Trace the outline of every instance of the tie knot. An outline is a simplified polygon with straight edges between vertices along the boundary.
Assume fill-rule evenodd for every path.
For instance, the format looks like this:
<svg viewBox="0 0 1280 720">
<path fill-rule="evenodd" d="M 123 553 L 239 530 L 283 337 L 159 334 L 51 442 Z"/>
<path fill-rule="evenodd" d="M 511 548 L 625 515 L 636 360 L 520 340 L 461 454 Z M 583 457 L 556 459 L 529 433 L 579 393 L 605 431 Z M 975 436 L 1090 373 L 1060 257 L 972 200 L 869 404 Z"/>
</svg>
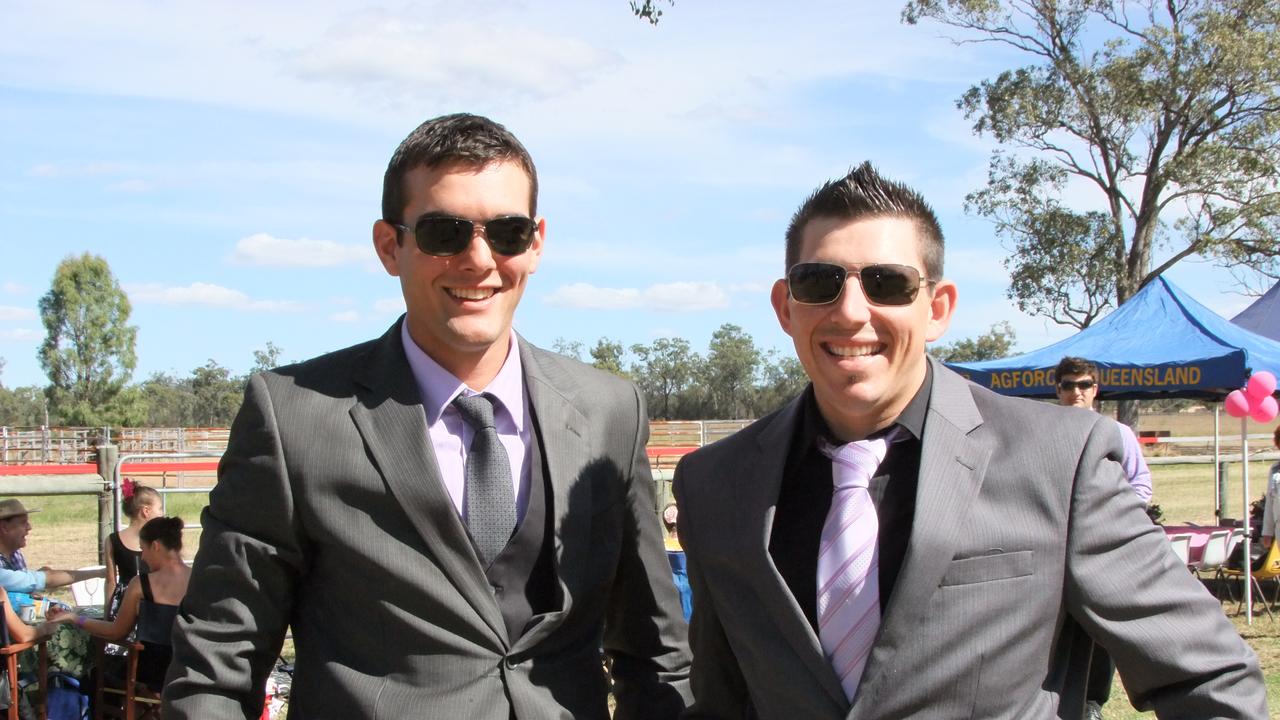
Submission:
<svg viewBox="0 0 1280 720">
<path fill-rule="evenodd" d="M 469 425 L 477 431 L 495 426 L 494 413 L 494 398 L 488 393 L 469 396 L 459 395 L 452 403 Z"/>
<path fill-rule="evenodd" d="M 836 465 L 835 482 L 837 489 L 849 487 L 866 487 L 886 456 L 888 447 L 898 438 L 899 433 L 897 427 L 889 432 L 877 438 L 870 438 L 841 445 L 834 445 L 823 439 L 819 440 L 819 450 Z"/>
</svg>

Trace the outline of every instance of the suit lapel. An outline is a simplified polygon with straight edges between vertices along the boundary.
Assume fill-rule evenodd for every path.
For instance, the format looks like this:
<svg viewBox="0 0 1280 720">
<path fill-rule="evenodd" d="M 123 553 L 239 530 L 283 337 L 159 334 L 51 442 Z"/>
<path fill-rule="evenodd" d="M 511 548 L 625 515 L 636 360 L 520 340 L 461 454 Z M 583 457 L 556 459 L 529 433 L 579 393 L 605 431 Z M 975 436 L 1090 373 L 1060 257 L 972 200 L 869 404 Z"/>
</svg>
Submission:
<svg viewBox="0 0 1280 720">
<path fill-rule="evenodd" d="M 893 683 L 902 682 L 911 670 L 893 667 L 895 650 L 907 643 L 929 624 L 926 610 L 950 563 L 967 521 L 969 508 L 980 489 L 992 448 L 969 434 L 983 423 L 966 381 L 931 358 L 933 384 L 923 433 L 914 522 L 906 555 L 863 678 L 851 718 L 858 718 L 875 711 L 878 694 L 894 692 Z"/>
<path fill-rule="evenodd" d="M 427 435 L 426 418 L 415 379 L 405 357 L 398 323 L 372 348 L 367 362 L 360 364 L 355 379 L 365 390 L 359 394 L 350 414 L 383 478 L 425 543 L 426 551 L 434 557 L 437 565 L 500 641 L 505 644 L 506 632 L 501 614 L 465 529 L 443 484 L 432 446 Z"/>
<path fill-rule="evenodd" d="M 517 649 L 531 646 L 550 633 L 570 611 L 580 583 L 578 574 L 588 563 L 590 521 L 592 514 L 591 484 L 580 479 L 591 453 L 585 417 L 567 397 L 577 386 L 571 379 L 556 372 L 553 366 L 540 362 L 540 351 L 520 337 L 519 348 L 532 413 L 542 439 L 542 450 L 549 476 L 551 495 L 551 509 L 554 515 L 554 547 L 555 569 L 564 604 L 559 611 L 544 616 L 539 624 L 524 634 L 515 645 Z"/>
<path fill-rule="evenodd" d="M 727 477 L 745 477 L 750 481 L 735 484 L 737 508 L 731 517 L 736 524 L 733 540 L 735 552 L 741 552 L 750 576 L 758 579 L 756 590 L 770 620 L 836 703 L 841 707 L 847 702 L 837 676 L 825 657 L 818 638 L 779 572 L 768 550 L 779 493 L 792 440 L 803 413 L 803 393 L 782 409 L 760 433 L 753 451 L 743 455 Z"/>
</svg>

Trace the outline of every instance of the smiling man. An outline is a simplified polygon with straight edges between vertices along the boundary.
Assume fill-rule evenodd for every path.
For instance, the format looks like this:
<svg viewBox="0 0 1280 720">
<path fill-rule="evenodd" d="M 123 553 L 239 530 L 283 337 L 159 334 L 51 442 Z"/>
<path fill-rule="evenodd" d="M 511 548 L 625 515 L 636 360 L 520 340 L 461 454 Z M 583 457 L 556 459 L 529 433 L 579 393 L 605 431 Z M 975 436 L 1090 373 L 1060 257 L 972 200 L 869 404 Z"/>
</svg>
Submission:
<svg viewBox="0 0 1280 720">
<path fill-rule="evenodd" d="M 917 193 L 863 165 L 844 177 L 824 184 L 799 208 L 786 233 L 786 276 L 772 286 L 772 306 L 811 382 L 799 398 L 730 437 L 685 456 L 675 472 L 680 531 L 694 597 L 691 631 L 693 703 L 684 717 L 794 720 L 948 717 L 1019 720 L 1082 718 L 1091 635 L 1112 652 L 1134 704 L 1164 717 L 1266 718 L 1266 699 L 1257 659 L 1226 620 L 1215 600 L 1186 572 L 1121 476 L 1122 444 L 1113 422 L 1095 413 L 1000 396 L 970 383 L 926 356 L 925 344 L 942 336 L 956 307 L 958 288 L 943 275 L 943 235 L 932 210 Z"/>
<path fill-rule="evenodd" d="M 380 339 L 252 377 L 212 493 L 191 583 L 175 632 L 174 663 L 164 695 L 166 719 L 256 718 L 261 712 L 265 679 L 291 626 L 297 655 L 288 716 L 297 718 L 610 718 L 609 693 L 616 699 L 615 718 L 672 718 L 685 706 L 689 658 L 681 606 L 663 548 L 645 447 L 649 424 L 635 387 L 607 373 L 532 346 L 512 330 L 514 312 L 542 256 L 547 223 L 536 214 L 537 174 L 527 150 L 504 127 L 477 115 L 449 115 L 425 122 L 399 146 L 385 173 L 382 216 L 373 226 L 373 245 L 385 270 L 399 281 L 408 312 Z"/>
</svg>

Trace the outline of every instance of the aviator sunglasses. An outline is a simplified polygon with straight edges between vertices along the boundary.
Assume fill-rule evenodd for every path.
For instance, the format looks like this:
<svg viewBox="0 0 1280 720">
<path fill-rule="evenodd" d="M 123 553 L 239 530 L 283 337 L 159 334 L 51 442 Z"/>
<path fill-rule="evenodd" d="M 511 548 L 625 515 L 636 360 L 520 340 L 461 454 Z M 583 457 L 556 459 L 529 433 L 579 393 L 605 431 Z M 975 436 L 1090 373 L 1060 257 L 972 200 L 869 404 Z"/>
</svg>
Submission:
<svg viewBox="0 0 1280 720">
<path fill-rule="evenodd" d="M 404 225 L 390 223 L 393 227 L 405 232 L 412 232 L 418 247 L 424 254 L 440 257 L 447 257 L 457 255 L 469 247 L 478 223 L 484 228 L 484 238 L 493 252 L 505 256 L 515 256 L 526 252 L 532 244 L 537 228 L 537 223 L 528 217 L 520 216 L 499 217 L 480 223 L 461 218 L 441 215 L 425 215 L 419 218 L 412 229 Z"/>
<path fill-rule="evenodd" d="M 1058 382 L 1058 387 L 1063 390 L 1069 392 L 1077 389 L 1084 390 L 1088 390 L 1094 387 L 1096 383 L 1094 380 L 1080 380 L 1076 381 L 1065 380 Z"/>
<path fill-rule="evenodd" d="M 867 299 L 873 304 L 887 306 L 901 306 L 913 303 L 921 286 L 935 281 L 921 277 L 919 271 L 909 266 L 894 264 L 869 264 L 847 268 L 838 264 L 823 262 L 803 262 L 790 267 L 786 278 L 790 294 L 797 303 L 809 305 L 822 305 L 832 303 L 840 297 L 848 277 L 856 275 Z"/>
</svg>

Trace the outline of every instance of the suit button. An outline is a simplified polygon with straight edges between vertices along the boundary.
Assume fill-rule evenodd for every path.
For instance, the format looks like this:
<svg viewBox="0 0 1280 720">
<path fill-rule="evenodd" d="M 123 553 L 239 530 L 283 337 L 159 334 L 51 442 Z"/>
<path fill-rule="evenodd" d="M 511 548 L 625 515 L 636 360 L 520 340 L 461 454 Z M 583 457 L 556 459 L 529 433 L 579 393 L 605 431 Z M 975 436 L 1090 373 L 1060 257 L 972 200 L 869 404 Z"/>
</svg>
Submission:
<svg viewBox="0 0 1280 720">
<path fill-rule="evenodd" d="M 503 593 L 504 588 L 500 583 L 491 585 L 492 590 L 495 595 L 499 595 Z"/>
<path fill-rule="evenodd" d="M 520 665 L 520 660 L 515 657 L 507 657 L 505 660 L 505 664 L 508 669 L 514 669 Z"/>
</svg>

